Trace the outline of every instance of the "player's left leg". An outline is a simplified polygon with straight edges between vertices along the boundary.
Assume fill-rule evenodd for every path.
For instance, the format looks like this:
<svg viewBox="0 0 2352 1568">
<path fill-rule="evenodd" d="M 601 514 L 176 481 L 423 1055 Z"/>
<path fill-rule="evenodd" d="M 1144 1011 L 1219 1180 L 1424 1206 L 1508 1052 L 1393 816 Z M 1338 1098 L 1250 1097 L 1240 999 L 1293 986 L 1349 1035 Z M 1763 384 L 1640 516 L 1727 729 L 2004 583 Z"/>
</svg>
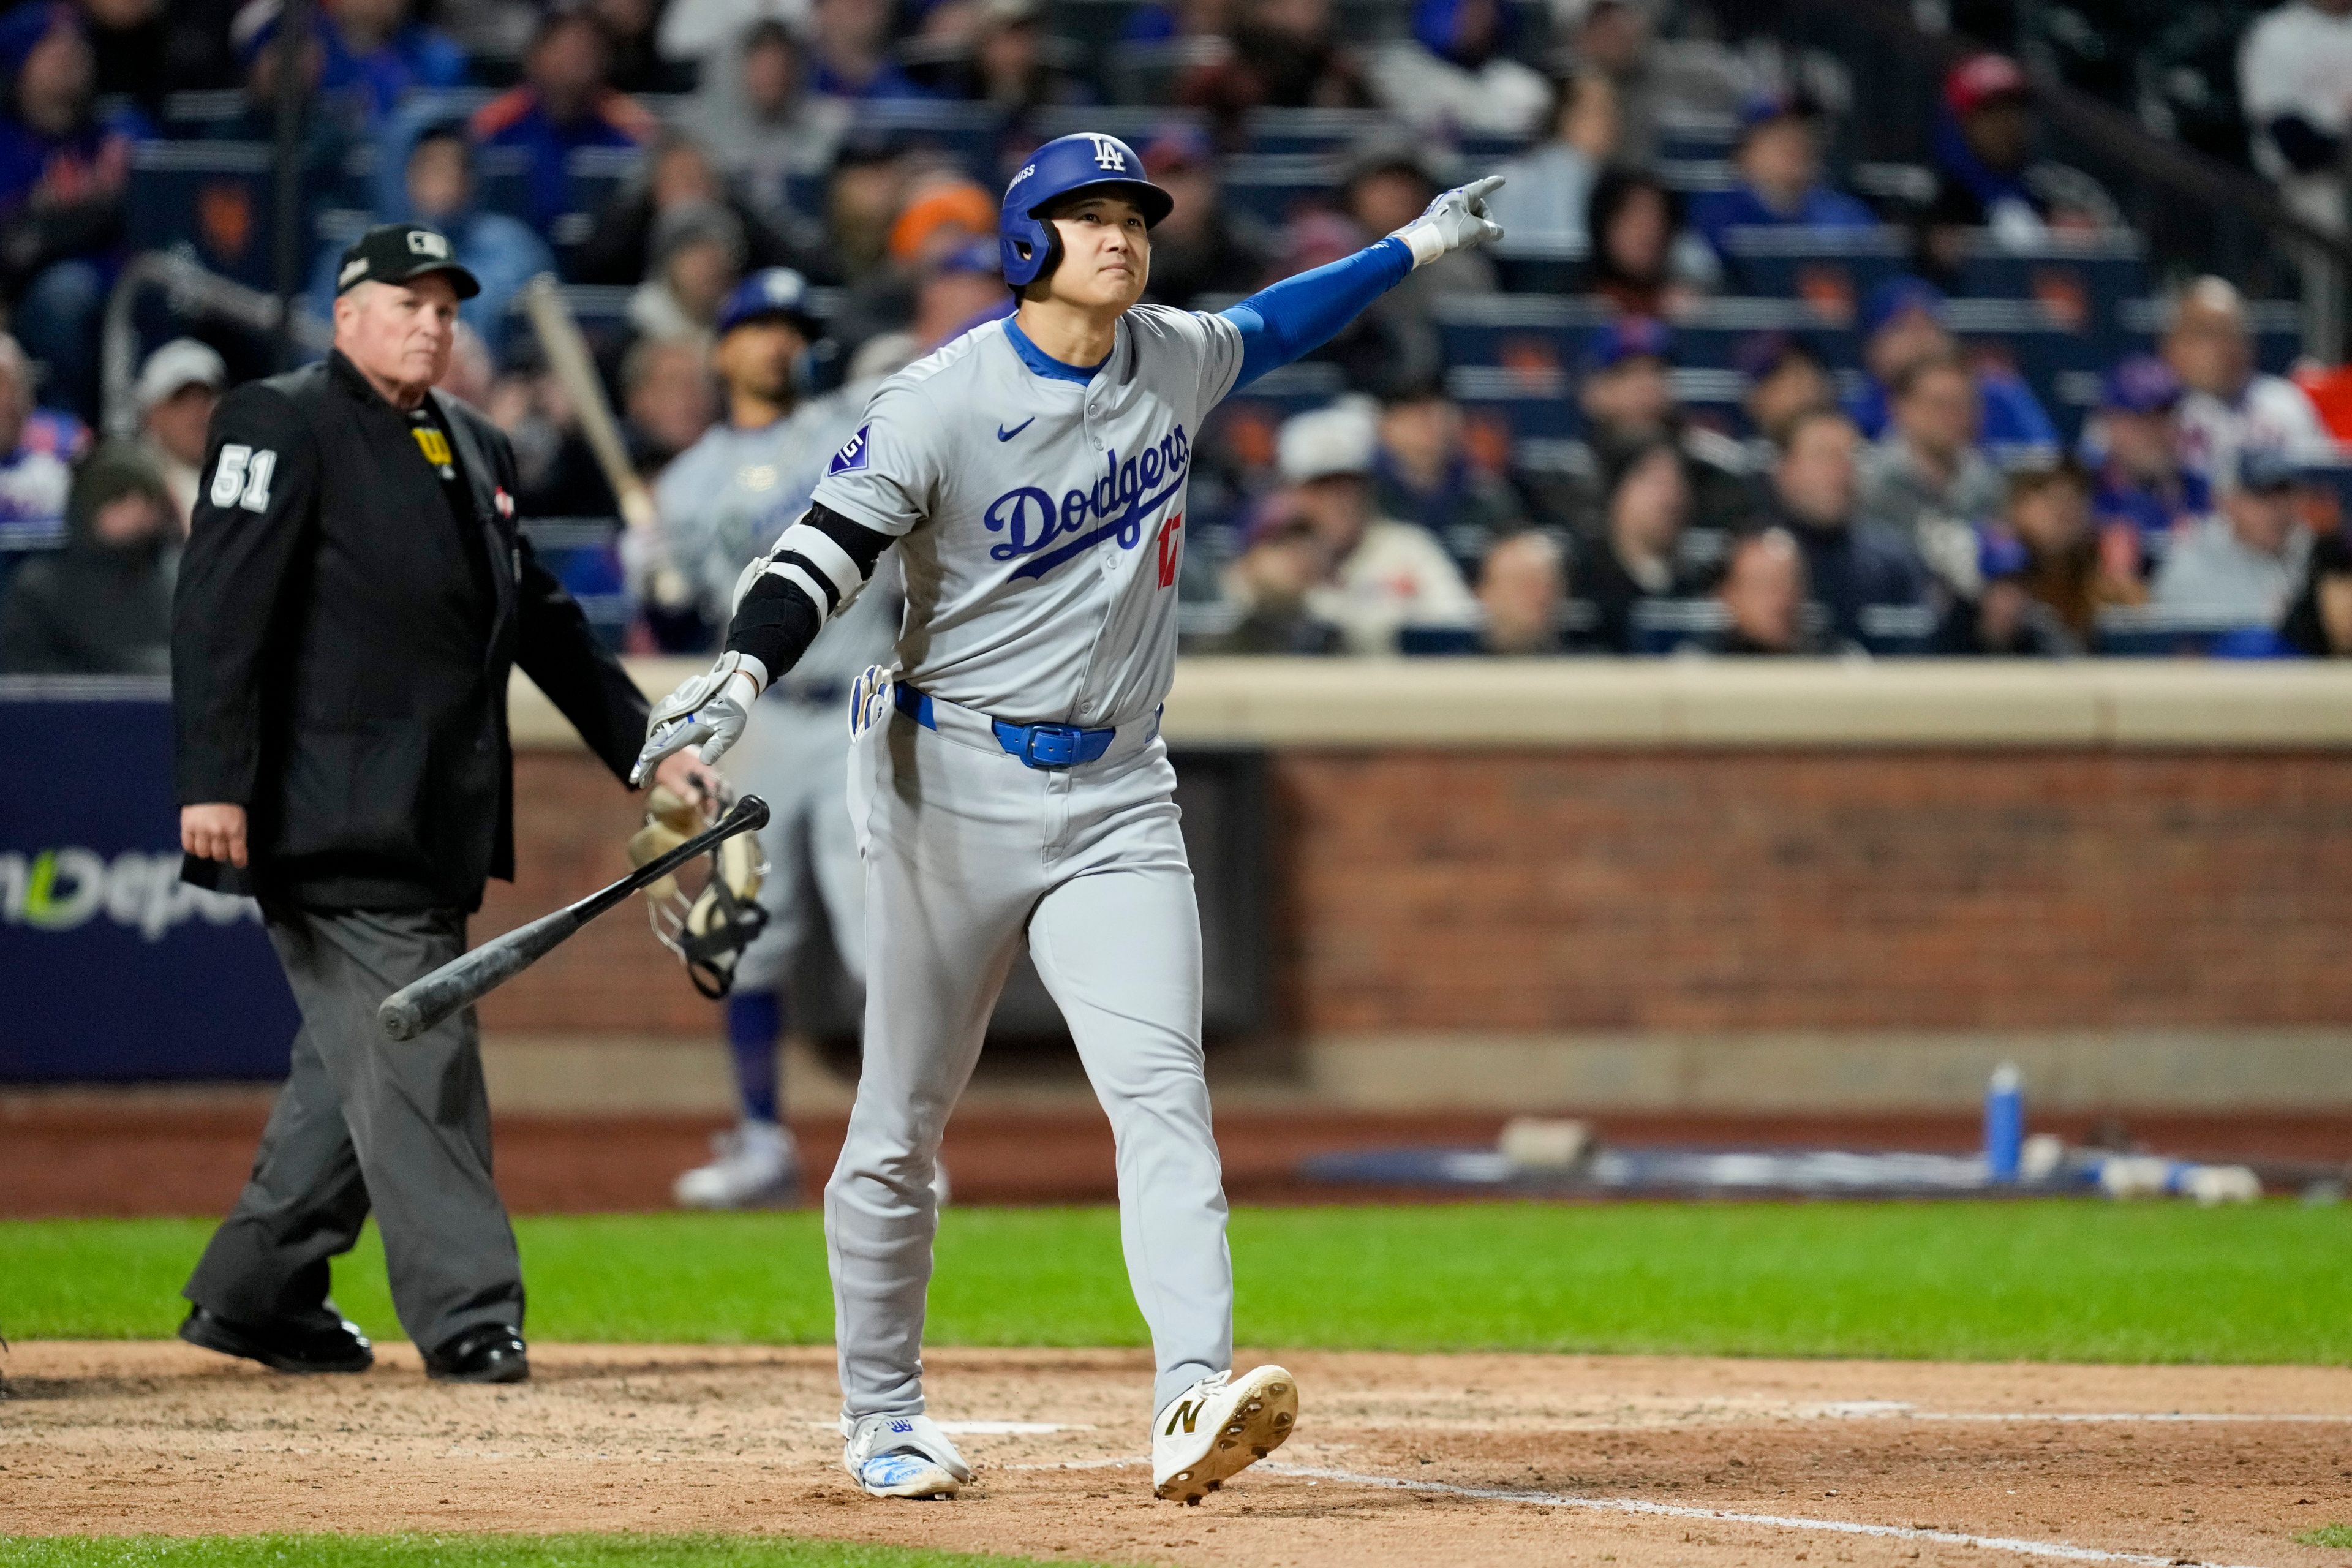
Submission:
<svg viewBox="0 0 2352 1568">
<path fill-rule="evenodd" d="M 1163 755 L 1145 755 L 1126 769 L 1069 783 L 1074 869 L 1042 899 L 1029 922 L 1030 953 L 1070 1027 L 1084 1065 L 1114 1128 L 1124 1248 L 1133 1290 L 1152 1333 L 1158 1369 L 1153 1394 L 1154 1482 L 1158 1495 L 1194 1502 L 1286 1438 L 1297 1416 L 1297 1384 L 1283 1368 L 1265 1367 L 1231 1378 L 1232 1279 L 1220 1163 L 1213 1133 L 1201 1043 L 1201 945 L 1197 905 Z"/>
</svg>

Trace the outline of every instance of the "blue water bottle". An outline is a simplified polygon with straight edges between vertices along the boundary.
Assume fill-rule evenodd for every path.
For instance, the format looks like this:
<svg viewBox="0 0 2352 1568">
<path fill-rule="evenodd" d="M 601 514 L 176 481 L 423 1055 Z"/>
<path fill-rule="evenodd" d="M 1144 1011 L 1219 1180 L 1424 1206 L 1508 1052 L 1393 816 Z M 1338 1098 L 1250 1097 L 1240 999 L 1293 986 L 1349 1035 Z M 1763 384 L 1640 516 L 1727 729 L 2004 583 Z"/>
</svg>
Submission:
<svg viewBox="0 0 2352 1568">
<path fill-rule="evenodd" d="M 2023 1113 L 2021 1072 L 2013 1063 L 2003 1062 L 1992 1074 L 1986 1098 L 1984 1112 L 1984 1144 L 1988 1173 L 1992 1183 L 1999 1184 L 2014 1184 L 2019 1178 L 2021 1152 L 2023 1135 Z"/>
</svg>

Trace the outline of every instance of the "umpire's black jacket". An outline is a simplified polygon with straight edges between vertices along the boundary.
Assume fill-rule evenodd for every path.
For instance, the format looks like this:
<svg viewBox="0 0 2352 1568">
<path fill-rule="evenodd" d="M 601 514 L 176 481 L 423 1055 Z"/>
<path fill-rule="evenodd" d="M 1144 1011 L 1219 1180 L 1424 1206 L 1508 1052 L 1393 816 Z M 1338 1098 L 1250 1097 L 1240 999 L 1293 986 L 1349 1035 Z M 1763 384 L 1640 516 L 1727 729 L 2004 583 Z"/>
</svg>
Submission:
<svg viewBox="0 0 2352 1568">
<path fill-rule="evenodd" d="M 537 559 L 512 519 L 516 464 L 507 437 L 467 404 L 430 392 L 451 438 L 472 515 L 453 525 L 444 484 L 399 411 L 339 352 L 321 363 L 235 389 L 216 411 L 175 596 L 173 643 L 178 802 L 240 804 L 247 807 L 249 872 L 191 857 L 183 868 L 187 881 L 313 908 L 478 908 L 487 877 L 512 877 L 512 786 L 505 705 L 510 667 L 519 663 L 614 772 L 625 778 L 643 739 L 647 706 L 618 662 L 594 637 L 578 605 Z M 468 562 L 461 528 L 478 529 L 482 550 Z"/>
</svg>

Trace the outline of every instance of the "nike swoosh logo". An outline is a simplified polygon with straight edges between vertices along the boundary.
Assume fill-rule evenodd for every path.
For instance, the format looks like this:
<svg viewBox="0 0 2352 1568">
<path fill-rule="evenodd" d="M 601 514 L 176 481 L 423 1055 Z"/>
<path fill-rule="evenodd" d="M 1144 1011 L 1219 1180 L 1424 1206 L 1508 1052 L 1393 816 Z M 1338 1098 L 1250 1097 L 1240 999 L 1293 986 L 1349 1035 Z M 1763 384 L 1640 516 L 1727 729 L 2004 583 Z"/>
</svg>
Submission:
<svg viewBox="0 0 2352 1568">
<path fill-rule="evenodd" d="M 1009 440 L 1034 423 L 1034 416 L 1008 429 L 1000 425 L 996 437 L 1001 442 Z"/>
</svg>

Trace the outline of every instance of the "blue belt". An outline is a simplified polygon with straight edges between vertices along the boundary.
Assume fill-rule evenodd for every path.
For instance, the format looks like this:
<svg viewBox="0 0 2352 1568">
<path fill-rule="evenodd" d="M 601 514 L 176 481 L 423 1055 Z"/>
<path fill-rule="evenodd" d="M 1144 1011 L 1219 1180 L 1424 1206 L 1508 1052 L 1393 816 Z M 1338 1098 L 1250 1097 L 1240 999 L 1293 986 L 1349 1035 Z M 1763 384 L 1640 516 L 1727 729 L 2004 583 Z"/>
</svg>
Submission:
<svg viewBox="0 0 2352 1568">
<path fill-rule="evenodd" d="M 992 731 L 1002 748 L 1031 768 L 1055 771 L 1096 761 L 1106 753 L 1117 733 L 1116 728 L 1087 729 L 1057 723 L 1017 724 L 992 719 Z M 931 697 L 902 683 L 894 687 L 894 701 L 898 710 L 926 729 L 938 730 Z"/>
</svg>

